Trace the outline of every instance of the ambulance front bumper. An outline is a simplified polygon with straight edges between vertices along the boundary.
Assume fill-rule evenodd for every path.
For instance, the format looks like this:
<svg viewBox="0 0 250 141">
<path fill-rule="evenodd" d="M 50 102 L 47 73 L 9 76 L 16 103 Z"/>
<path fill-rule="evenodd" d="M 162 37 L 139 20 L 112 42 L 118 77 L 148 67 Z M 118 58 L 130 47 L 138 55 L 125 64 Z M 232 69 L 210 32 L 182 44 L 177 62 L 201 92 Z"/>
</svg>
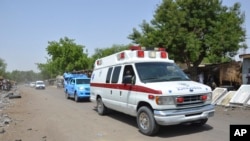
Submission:
<svg viewBox="0 0 250 141">
<path fill-rule="evenodd" d="M 210 118 L 208 117 L 213 117 L 214 115 L 215 110 L 213 105 L 205 105 L 207 106 L 193 108 L 177 110 L 154 110 L 154 117 L 156 121 L 159 125 L 174 125 L 184 123 L 192 122 L 200 120 Z"/>
</svg>

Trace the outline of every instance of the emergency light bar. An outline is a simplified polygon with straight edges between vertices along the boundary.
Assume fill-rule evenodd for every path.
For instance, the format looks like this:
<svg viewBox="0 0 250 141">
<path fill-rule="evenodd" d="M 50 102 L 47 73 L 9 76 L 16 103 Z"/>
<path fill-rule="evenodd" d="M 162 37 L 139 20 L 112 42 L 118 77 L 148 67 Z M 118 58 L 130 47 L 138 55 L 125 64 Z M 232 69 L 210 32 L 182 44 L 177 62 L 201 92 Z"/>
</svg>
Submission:
<svg viewBox="0 0 250 141">
<path fill-rule="evenodd" d="M 137 46 L 130 46 L 130 48 L 128 49 L 133 50 L 145 50 L 145 47 Z"/>
<path fill-rule="evenodd" d="M 140 46 L 130 46 L 130 48 L 129 49 L 133 51 L 134 50 L 148 50 L 161 51 L 166 51 L 166 49 L 161 47 L 149 48 L 142 47 Z"/>
</svg>

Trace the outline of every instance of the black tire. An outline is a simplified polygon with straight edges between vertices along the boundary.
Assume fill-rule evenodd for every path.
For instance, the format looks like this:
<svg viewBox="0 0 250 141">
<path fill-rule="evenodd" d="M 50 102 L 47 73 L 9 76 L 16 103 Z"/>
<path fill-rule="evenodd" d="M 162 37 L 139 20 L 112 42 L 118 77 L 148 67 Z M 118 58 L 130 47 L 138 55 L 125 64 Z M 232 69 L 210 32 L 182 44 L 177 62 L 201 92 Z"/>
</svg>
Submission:
<svg viewBox="0 0 250 141">
<path fill-rule="evenodd" d="M 140 131 L 142 133 L 146 135 L 151 136 L 155 134 L 159 131 L 159 126 L 155 121 L 152 110 L 145 106 L 143 106 L 139 108 L 137 115 L 137 124 Z"/>
<path fill-rule="evenodd" d="M 192 123 L 192 125 L 197 126 L 201 126 L 205 125 L 208 120 L 207 117 L 206 119 L 202 119 L 198 121 Z"/>
<path fill-rule="evenodd" d="M 21 95 L 13 95 L 9 96 L 9 99 L 20 98 L 21 98 Z"/>
<path fill-rule="evenodd" d="M 66 99 L 69 99 L 69 96 L 67 91 L 66 89 L 65 94 Z"/>
<path fill-rule="evenodd" d="M 75 102 L 79 102 L 79 98 L 76 93 L 75 91 L 74 96 L 74 98 Z"/>
<path fill-rule="evenodd" d="M 103 115 L 107 114 L 108 110 L 108 109 L 104 104 L 101 98 L 99 98 L 101 97 L 97 98 L 97 111 L 99 115 Z"/>
</svg>

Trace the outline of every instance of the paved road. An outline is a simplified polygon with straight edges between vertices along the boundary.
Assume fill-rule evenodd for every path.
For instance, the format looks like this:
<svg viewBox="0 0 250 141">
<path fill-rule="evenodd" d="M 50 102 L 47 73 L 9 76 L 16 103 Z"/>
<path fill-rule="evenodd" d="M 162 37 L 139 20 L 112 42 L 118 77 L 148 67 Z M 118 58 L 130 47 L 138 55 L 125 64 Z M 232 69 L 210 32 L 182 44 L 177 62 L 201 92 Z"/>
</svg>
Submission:
<svg viewBox="0 0 250 141">
<path fill-rule="evenodd" d="M 99 116 L 95 110 L 95 106 L 94 103 L 88 101 L 84 101 L 77 103 L 72 100 L 67 100 L 64 95 L 63 89 L 58 89 L 54 87 L 47 87 L 46 90 L 38 90 L 28 87 L 21 86 L 17 89 L 21 92 L 22 98 L 12 100 L 12 105 L 5 110 L 0 112 L 8 114 L 13 120 L 7 127 L 4 127 L 5 133 L 0 134 L 0 141 L 13 141 L 17 140 L 28 141 L 153 141 L 200 141 L 229 141 L 229 124 L 250 124 L 250 110 L 236 109 L 226 109 L 222 107 L 217 107 L 216 109 L 215 116 L 209 119 L 206 125 L 198 127 L 187 125 L 183 125 L 162 127 L 159 133 L 152 137 L 141 134 L 138 130 L 135 118 L 116 112 L 114 112 L 106 116 Z"/>
</svg>

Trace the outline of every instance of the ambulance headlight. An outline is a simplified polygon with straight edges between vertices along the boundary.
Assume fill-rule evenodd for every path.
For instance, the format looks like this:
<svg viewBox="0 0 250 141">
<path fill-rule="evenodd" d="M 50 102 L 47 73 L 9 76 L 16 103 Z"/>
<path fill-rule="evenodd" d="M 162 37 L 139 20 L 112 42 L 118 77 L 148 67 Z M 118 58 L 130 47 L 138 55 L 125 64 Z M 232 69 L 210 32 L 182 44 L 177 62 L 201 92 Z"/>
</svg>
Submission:
<svg viewBox="0 0 250 141">
<path fill-rule="evenodd" d="M 158 96 L 154 99 L 156 100 L 156 104 L 161 105 L 173 105 L 174 104 L 174 100 L 173 97 L 169 96 Z"/>
<path fill-rule="evenodd" d="M 207 101 L 212 101 L 212 93 L 208 93 L 207 96 L 206 102 Z"/>
</svg>

